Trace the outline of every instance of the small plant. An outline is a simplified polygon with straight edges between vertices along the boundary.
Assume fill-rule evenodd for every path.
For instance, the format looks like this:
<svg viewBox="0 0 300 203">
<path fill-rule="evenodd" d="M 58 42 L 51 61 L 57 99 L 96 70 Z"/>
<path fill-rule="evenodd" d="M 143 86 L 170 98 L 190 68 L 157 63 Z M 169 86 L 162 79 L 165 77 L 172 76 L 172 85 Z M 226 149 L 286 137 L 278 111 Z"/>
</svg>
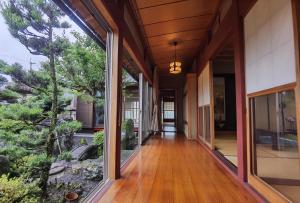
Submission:
<svg viewBox="0 0 300 203">
<path fill-rule="evenodd" d="M 95 133 L 94 132 L 94 136 L 93 141 L 95 145 L 98 145 L 98 156 L 101 156 L 103 154 L 103 150 L 104 136 L 104 131 L 99 131 Z"/>
<path fill-rule="evenodd" d="M 80 145 L 87 145 L 88 144 L 86 139 L 85 138 L 81 138 L 79 142 Z"/>
<path fill-rule="evenodd" d="M 131 149 L 130 145 L 130 141 L 135 138 L 134 129 L 134 123 L 132 119 L 130 119 L 126 120 L 123 124 L 123 131 L 125 131 L 125 137 L 122 141 L 122 148 L 125 149 Z"/>
<path fill-rule="evenodd" d="M 72 148 L 74 143 L 73 138 L 74 134 L 79 130 L 81 129 L 82 125 L 80 122 L 76 121 L 68 121 L 61 123 L 56 129 L 57 133 L 61 136 L 64 136 L 64 145 L 67 151 L 70 151 Z"/>
<path fill-rule="evenodd" d="M 68 162 L 72 160 L 72 155 L 70 151 L 65 151 L 61 153 L 58 157 L 59 160 L 66 160 Z"/>
<path fill-rule="evenodd" d="M 9 179 L 7 175 L 2 175 L 0 178 L 0 202 L 2 203 L 10 202 L 31 203 L 36 203 L 41 202 L 39 197 L 41 193 L 41 189 L 38 186 L 36 182 L 29 183 L 25 183 L 22 177 L 14 178 Z"/>
</svg>

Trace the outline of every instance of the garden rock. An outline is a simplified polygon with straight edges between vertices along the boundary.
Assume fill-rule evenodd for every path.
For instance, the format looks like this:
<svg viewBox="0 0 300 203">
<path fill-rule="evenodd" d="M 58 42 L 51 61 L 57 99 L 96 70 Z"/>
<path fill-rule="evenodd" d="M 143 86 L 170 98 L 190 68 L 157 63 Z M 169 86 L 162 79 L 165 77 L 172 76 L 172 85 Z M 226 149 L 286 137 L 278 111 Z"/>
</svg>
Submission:
<svg viewBox="0 0 300 203">
<path fill-rule="evenodd" d="M 80 161 L 82 161 L 88 159 L 94 159 L 98 158 L 98 146 L 96 145 L 83 145 L 85 146 L 81 146 L 72 151 L 72 157 L 77 160 Z"/>
<path fill-rule="evenodd" d="M 84 177 L 88 180 L 99 181 L 103 179 L 103 170 L 102 166 L 91 166 L 89 167 L 85 169 L 84 169 L 82 173 Z"/>
</svg>

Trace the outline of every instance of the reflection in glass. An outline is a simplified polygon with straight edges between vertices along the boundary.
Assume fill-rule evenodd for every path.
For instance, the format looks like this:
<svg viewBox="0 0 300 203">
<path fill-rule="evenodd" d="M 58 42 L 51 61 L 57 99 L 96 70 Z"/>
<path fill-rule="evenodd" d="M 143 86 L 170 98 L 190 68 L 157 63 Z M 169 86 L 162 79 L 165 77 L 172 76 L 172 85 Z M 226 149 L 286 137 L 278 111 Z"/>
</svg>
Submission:
<svg viewBox="0 0 300 203">
<path fill-rule="evenodd" d="M 138 145 L 138 136 L 140 119 L 139 90 L 139 86 L 138 77 L 134 77 L 128 73 L 126 69 L 123 69 L 123 81 L 122 86 L 123 90 L 122 95 L 122 121 L 121 144 L 121 162 L 126 161 L 134 151 Z"/>
<path fill-rule="evenodd" d="M 299 190 L 300 192 L 300 168 L 298 146 L 298 142 L 296 122 L 296 117 L 295 96 L 294 91 L 285 91 L 277 93 L 256 97 L 251 100 L 252 112 L 252 127 L 254 147 L 254 157 L 253 172 L 262 179 L 292 200 L 300 202 Z"/>
</svg>

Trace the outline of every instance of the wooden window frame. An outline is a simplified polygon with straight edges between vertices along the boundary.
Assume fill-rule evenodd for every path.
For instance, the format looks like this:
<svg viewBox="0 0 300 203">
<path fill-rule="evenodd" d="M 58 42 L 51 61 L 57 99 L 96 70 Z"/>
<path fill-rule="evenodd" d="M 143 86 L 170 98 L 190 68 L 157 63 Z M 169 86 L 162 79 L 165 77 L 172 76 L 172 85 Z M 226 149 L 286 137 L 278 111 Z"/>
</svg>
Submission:
<svg viewBox="0 0 300 203">
<path fill-rule="evenodd" d="M 248 94 L 247 97 L 247 131 L 248 165 L 248 181 L 250 185 L 251 185 L 258 191 L 262 194 L 271 202 L 279 202 L 277 201 L 286 202 L 291 202 L 288 198 L 273 187 L 263 180 L 263 179 L 256 175 L 254 171 L 256 167 L 254 167 L 256 163 L 255 160 L 256 159 L 255 154 L 253 132 L 253 127 L 252 125 L 253 121 L 252 102 L 251 100 L 256 97 L 269 95 L 270 94 L 275 94 L 279 92 L 286 91 L 294 91 L 296 99 L 296 82 L 288 84 L 273 88 L 254 93 Z M 299 138 L 300 134 L 298 129 L 297 133 L 298 141 L 298 148 L 300 143 Z M 300 107 L 300 104 L 296 105 L 296 109 Z M 297 122 L 299 122 L 298 115 L 296 115 L 297 119 Z M 300 151 L 298 151 L 299 157 L 300 155 Z"/>
</svg>

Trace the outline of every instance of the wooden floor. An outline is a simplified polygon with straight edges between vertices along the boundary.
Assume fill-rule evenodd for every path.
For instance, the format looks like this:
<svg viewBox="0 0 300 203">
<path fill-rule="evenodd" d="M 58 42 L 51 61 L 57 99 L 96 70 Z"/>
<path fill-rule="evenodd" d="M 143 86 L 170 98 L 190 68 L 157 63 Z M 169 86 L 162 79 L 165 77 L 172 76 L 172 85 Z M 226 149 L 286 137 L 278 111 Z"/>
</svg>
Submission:
<svg viewBox="0 0 300 203">
<path fill-rule="evenodd" d="M 147 202 L 160 203 L 178 202 L 182 203 L 205 202 L 209 202 L 213 203 L 224 202 L 232 203 L 239 202 L 243 203 L 248 202 L 256 202 L 254 198 L 223 169 L 200 144 L 192 141 L 188 141 L 182 136 L 175 136 L 174 133 L 165 133 L 165 135 L 152 137 L 141 149 L 136 156 L 128 166 L 123 173 L 123 178 L 114 182 L 99 202 L 104 203 L 130 203 L 134 202 L 139 203 Z"/>
</svg>

